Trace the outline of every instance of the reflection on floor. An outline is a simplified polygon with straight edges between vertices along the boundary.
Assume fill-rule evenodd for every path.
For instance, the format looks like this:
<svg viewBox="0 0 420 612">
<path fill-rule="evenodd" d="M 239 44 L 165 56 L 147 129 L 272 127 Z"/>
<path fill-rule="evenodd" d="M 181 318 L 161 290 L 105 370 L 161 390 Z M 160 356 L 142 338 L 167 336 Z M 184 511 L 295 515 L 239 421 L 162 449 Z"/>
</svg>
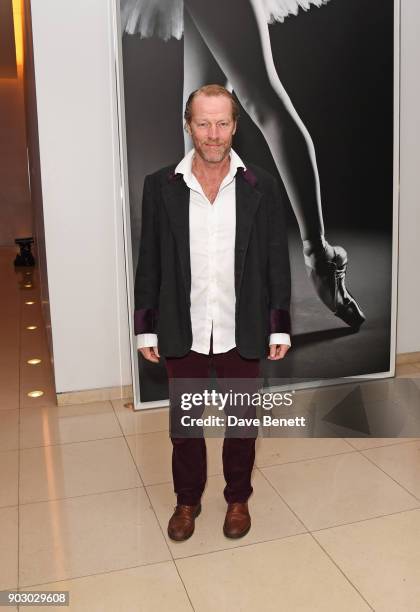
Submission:
<svg viewBox="0 0 420 612">
<path fill-rule="evenodd" d="M 165 526 L 176 502 L 172 491 L 167 409 L 134 413 L 124 400 L 57 407 L 38 304 L 24 304 L 35 300 L 33 290 L 17 283 L 24 277 L 15 273 L 9 253 L 1 250 L 0 279 L 3 297 L 0 303 L 1 363 L 0 442 L 0 589 L 70 590 L 70 610 L 96 612 L 241 610 L 335 612 L 419 610 L 420 594 L 419 534 L 420 530 L 420 439 L 356 436 L 350 427 L 342 437 L 259 438 L 250 507 L 253 523 L 251 531 L 241 540 L 227 540 L 222 532 L 225 509 L 220 439 L 208 439 L 208 482 L 194 536 L 182 544 L 168 540 Z M 406 381 L 413 392 L 420 380 L 420 363 L 401 366 L 399 374 L 410 378 L 396 382 L 400 394 Z M 368 400 L 376 404 L 369 417 L 372 428 L 380 419 L 379 408 L 385 397 L 378 383 L 373 383 Z M 349 388 L 336 389 L 333 401 L 326 405 L 329 426 L 334 427 L 333 403 L 349 396 Z M 302 392 L 300 407 L 319 405 L 320 389 Z M 30 390 L 45 391 L 41 397 L 27 397 Z M 27 364 L 31 358 L 41 359 L 41 363 Z M 353 391 L 352 406 L 360 391 Z"/>
</svg>

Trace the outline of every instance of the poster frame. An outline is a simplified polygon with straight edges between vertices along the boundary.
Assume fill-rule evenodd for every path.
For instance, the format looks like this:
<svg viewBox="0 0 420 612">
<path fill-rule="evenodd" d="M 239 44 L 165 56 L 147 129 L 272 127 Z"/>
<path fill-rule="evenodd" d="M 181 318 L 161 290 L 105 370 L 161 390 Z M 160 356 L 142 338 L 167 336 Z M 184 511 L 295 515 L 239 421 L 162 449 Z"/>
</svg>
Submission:
<svg viewBox="0 0 420 612">
<path fill-rule="evenodd" d="M 131 366 L 134 410 L 139 410 L 168 407 L 170 399 L 142 402 L 140 398 L 140 386 L 136 338 L 134 334 L 134 277 L 131 238 L 131 225 L 129 191 L 124 87 L 122 42 L 119 0 L 108 0 L 110 15 L 110 32 L 113 55 L 111 59 L 114 75 L 115 89 L 112 91 L 116 140 L 116 162 L 121 198 L 121 212 L 123 220 L 125 274 L 126 284 Z M 390 367 L 388 371 L 361 375 L 298 383 L 293 386 L 297 389 L 330 386 L 341 384 L 352 383 L 356 380 L 371 380 L 395 377 L 396 355 L 398 281 L 399 206 L 400 178 L 400 106 L 401 84 L 401 0 L 394 0 L 394 80 L 393 99 L 394 103 L 393 148 L 393 220 L 391 306 L 390 339 Z M 271 386 L 270 390 L 276 391 L 286 388 L 283 386 Z"/>
</svg>

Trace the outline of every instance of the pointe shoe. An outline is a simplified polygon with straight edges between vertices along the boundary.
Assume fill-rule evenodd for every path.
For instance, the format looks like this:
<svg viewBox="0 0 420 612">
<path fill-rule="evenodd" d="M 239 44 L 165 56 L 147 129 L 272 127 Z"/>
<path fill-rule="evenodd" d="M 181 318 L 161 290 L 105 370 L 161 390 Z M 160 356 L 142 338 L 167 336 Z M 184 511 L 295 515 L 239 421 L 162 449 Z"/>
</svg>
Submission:
<svg viewBox="0 0 420 612">
<path fill-rule="evenodd" d="M 305 263 L 307 267 L 309 276 L 321 301 L 337 316 L 353 329 L 358 330 L 365 320 L 365 316 L 354 298 L 347 290 L 345 284 L 345 279 L 347 264 L 347 253 L 341 246 L 332 246 L 333 254 L 332 258 L 328 258 L 324 251 L 319 251 L 309 255 L 304 255 Z"/>
<path fill-rule="evenodd" d="M 242 537 L 248 533 L 251 527 L 251 520 L 247 502 L 243 503 L 236 502 L 234 503 L 229 503 L 228 506 L 223 529 L 224 535 L 227 537 L 236 539 Z"/>
<path fill-rule="evenodd" d="M 194 505 L 182 505 L 178 504 L 174 509 L 175 511 L 169 520 L 167 532 L 171 539 L 177 541 L 183 541 L 189 538 L 193 534 L 195 526 L 195 518 L 201 513 L 201 503 Z"/>
</svg>

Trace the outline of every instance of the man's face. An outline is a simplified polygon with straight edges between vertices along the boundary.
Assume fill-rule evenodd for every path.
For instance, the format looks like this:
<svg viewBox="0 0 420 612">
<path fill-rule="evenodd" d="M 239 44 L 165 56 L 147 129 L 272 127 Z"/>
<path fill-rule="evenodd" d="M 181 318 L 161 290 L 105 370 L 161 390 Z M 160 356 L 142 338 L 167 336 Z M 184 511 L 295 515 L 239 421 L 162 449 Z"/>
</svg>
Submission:
<svg viewBox="0 0 420 612">
<path fill-rule="evenodd" d="M 212 96 L 207 96 L 203 94 L 198 94 L 194 99 L 192 105 L 192 116 L 190 124 L 187 125 L 187 129 L 192 138 L 195 150 L 200 157 L 207 162 L 212 163 L 219 163 L 229 155 L 232 143 L 232 138 L 236 130 L 236 121 L 233 120 L 231 100 L 226 95 Z"/>
</svg>

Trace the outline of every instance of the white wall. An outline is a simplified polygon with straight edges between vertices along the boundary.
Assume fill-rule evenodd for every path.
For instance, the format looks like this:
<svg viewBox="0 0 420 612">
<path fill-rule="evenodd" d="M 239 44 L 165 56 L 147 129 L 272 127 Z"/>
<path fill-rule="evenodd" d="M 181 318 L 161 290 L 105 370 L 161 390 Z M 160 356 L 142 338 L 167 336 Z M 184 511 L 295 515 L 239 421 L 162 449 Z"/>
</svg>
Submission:
<svg viewBox="0 0 420 612">
<path fill-rule="evenodd" d="M 400 202 L 399 261 L 398 315 L 397 336 L 397 353 L 420 351 L 420 317 L 419 312 L 420 292 L 419 240 L 420 218 L 420 83 L 419 75 L 420 57 L 420 41 L 418 34 L 420 27 L 420 0 L 401 0 L 401 115 Z"/>
<path fill-rule="evenodd" d="M 118 145 L 115 127 L 114 88 L 110 3 L 104 0 L 32 0 L 32 21 L 45 232 L 56 388 L 58 393 L 131 384 L 125 279 L 122 217 L 116 153 Z"/>
</svg>

